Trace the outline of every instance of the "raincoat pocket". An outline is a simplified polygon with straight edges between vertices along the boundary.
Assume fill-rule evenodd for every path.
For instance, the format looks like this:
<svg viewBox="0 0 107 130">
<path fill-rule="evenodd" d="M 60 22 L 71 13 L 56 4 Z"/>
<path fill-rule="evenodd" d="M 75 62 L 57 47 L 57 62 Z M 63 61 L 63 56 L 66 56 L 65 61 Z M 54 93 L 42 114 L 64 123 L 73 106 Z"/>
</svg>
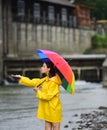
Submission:
<svg viewBox="0 0 107 130">
<path fill-rule="evenodd" d="M 49 104 L 52 109 L 55 110 L 58 104 L 58 99 L 59 98 L 55 97 L 53 99 L 49 101 Z"/>
</svg>

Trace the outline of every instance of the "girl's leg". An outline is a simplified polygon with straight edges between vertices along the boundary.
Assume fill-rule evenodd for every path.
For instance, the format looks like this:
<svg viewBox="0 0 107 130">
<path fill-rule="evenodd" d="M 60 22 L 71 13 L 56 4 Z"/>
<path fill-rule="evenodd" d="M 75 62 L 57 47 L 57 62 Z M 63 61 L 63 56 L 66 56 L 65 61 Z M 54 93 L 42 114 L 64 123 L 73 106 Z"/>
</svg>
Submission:
<svg viewBox="0 0 107 130">
<path fill-rule="evenodd" d="M 52 130 L 52 123 L 47 121 L 45 121 L 45 130 Z"/>
<path fill-rule="evenodd" d="M 52 123 L 53 130 L 60 130 L 60 123 Z"/>
</svg>

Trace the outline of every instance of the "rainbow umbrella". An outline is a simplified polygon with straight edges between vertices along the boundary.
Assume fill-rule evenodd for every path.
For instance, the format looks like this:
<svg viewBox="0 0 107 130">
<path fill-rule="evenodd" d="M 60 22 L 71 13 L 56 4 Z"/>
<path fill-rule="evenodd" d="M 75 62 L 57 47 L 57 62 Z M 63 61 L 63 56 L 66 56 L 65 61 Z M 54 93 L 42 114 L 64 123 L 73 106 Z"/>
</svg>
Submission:
<svg viewBox="0 0 107 130">
<path fill-rule="evenodd" d="M 61 76 L 62 84 L 62 85 L 66 91 L 72 94 L 74 94 L 75 90 L 75 79 L 74 74 L 71 68 L 65 60 L 60 55 L 55 52 L 47 50 L 37 50 L 37 53 L 43 62 L 48 61 L 54 62 L 53 63 L 59 71 L 60 73 L 59 75 Z"/>
</svg>

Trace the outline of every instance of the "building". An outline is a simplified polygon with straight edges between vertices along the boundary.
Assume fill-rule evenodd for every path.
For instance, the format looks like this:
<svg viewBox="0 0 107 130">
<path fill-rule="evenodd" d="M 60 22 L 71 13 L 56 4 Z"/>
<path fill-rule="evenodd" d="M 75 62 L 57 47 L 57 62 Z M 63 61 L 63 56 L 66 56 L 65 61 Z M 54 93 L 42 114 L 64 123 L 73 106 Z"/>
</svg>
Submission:
<svg viewBox="0 0 107 130">
<path fill-rule="evenodd" d="M 59 52 L 62 48 L 60 50 L 60 43 L 62 43 L 66 38 L 65 32 L 66 33 L 68 33 L 66 28 L 76 27 L 76 18 L 73 14 L 73 11 L 75 6 L 70 4 L 70 3 L 65 0 L 61 1 L 62 0 L 57 1 L 49 0 L 10 0 L 9 1 L 5 0 L 3 2 L 3 31 L 4 55 L 8 57 L 20 55 L 30 55 L 35 54 L 35 50 L 38 48 L 56 49 L 56 44 Z"/>
<path fill-rule="evenodd" d="M 83 28 L 86 27 L 86 28 L 91 26 L 91 22 L 90 13 L 90 9 L 91 7 L 87 5 L 85 5 L 81 3 L 75 3 L 75 7 L 76 7 L 75 11 L 74 15 L 75 14 L 77 18 L 77 20 L 78 24 L 77 22 L 78 26 L 83 27 Z"/>
<path fill-rule="evenodd" d="M 1 79 L 7 76 L 9 70 L 8 65 L 10 65 L 10 61 L 14 59 L 18 59 L 20 61 L 23 59 L 31 59 L 35 58 L 35 53 L 36 49 L 49 49 L 60 53 L 61 54 L 66 54 L 83 53 L 85 49 L 91 46 L 91 42 L 90 41 L 92 36 L 94 32 L 90 28 L 90 22 L 89 13 L 91 13 L 83 8 L 86 8 L 86 7 L 82 5 L 74 4 L 71 3 L 67 0 L 0 0 L 0 31 L 2 35 L 1 34 L 0 41 L 0 50 L 1 48 L 0 55 L 1 60 L 0 62 L 0 66 L 3 66 L 0 68 L 1 74 L 2 74 Z M 77 9 L 80 8 L 84 10 L 85 11 L 87 15 L 83 16 L 88 20 L 88 22 L 83 20 L 85 19 L 80 20 L 80 15 L 78 15 L 79 10 Z M 83 26 L 87 27 L 87 29 L 83 27 Z"/>
</svg>

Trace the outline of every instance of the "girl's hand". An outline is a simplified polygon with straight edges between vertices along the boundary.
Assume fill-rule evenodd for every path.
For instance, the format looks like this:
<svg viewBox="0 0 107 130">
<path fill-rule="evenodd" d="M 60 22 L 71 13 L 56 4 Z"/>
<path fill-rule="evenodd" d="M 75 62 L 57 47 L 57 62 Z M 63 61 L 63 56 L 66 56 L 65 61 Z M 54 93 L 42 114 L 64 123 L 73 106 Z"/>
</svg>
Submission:
<svg viewBox="0 0 107 130">
<path fill-rule="evenodd" d="M 19 78 L 20 80 L 21 76 L 22 75 L 12 75 L 14 74 L 10 75 L 15 78 Z"/>
<path fill-rule="evenodd" d="M 36 93 L 39 89 L 39 87 L 34 87 L 33 89 Z"/>
</svg>

